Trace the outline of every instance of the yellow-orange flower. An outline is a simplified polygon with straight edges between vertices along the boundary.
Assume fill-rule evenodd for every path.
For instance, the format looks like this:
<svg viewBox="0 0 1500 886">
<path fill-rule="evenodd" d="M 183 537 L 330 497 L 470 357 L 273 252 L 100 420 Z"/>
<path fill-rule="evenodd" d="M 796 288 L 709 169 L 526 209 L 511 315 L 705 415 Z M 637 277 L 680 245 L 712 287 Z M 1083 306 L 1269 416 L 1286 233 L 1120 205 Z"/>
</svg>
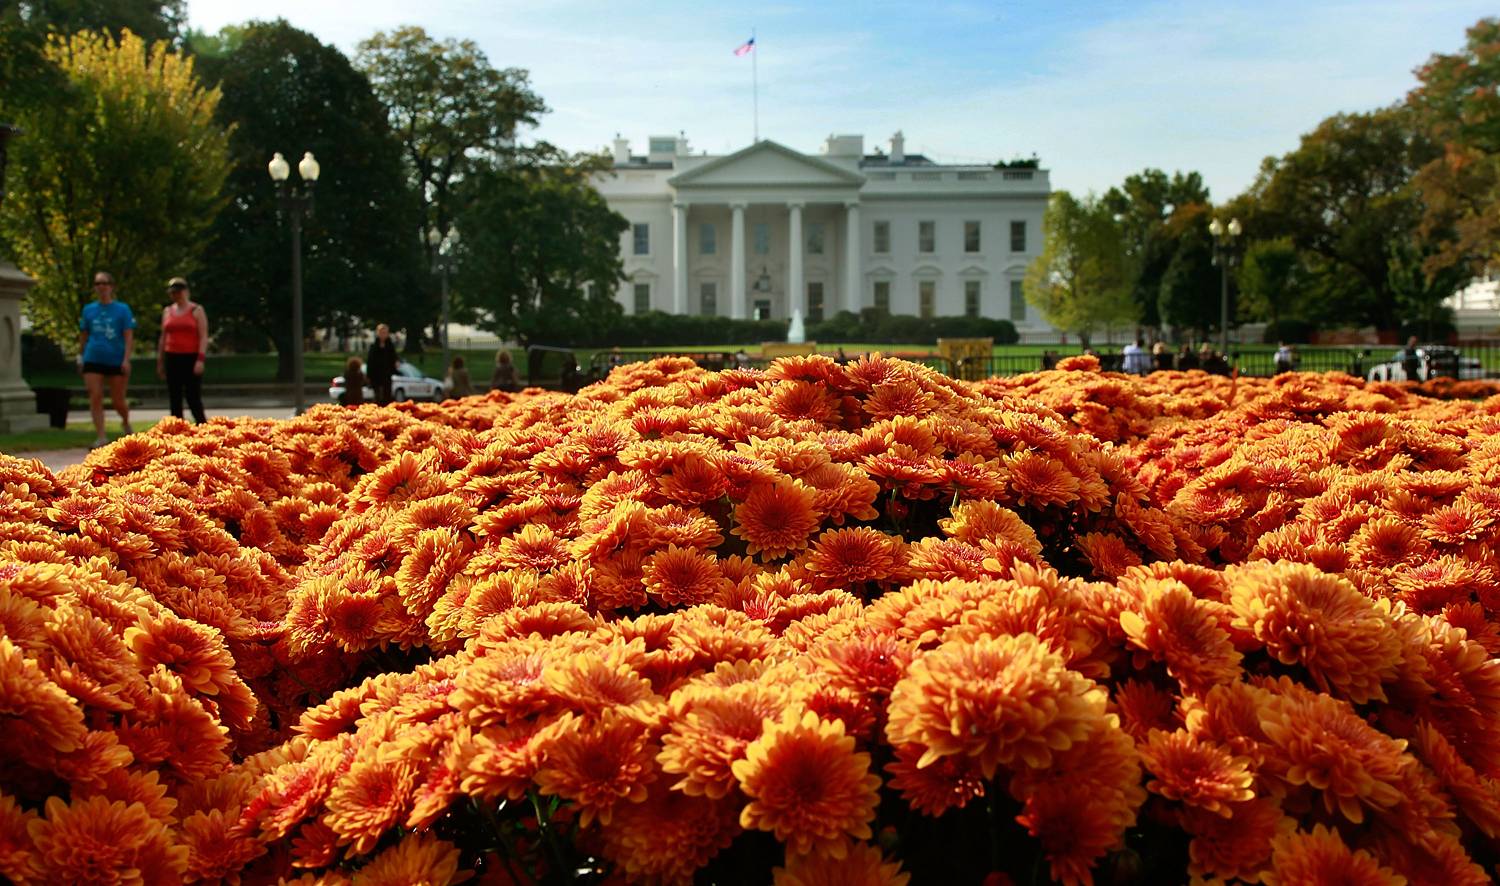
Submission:
<svg viewBox="0 0 1500 886">
<path fill-rule="evenodd" d="M 1252 633 L 1282 664 L 1302 664 L 1324 691 L 1336 691 L 1356 703 L 1386 699 L 1382 683 L 1394 678 L 1401 656 L 1400 638 L 1392 628 L 1388 602 L 1380 604 L 1367 598 L 1341 577 L 1323 574 L 1309 565 L 1292 563 L 1255 563 L 1225 571 L 1230 585 L 1229 602 L 1235 613 L 1235 625 Z"/>
<path fill-rule="evenodd" d="M 785 706 L 785 692 L 755 681 L 716 689 L 692 687 L 679 690 L 673 697 L 674 716 L 662 738 L 662 750 L 657 758 L 664 772 L 682 776 L 673 787 L 690 795 L 703 795 L 715 799 L 726 796 L 736 785 L 732 765 L 742 758 L 749 743 L 761 737 L 766 721 L 776 721 Z"/>
<path fill-rule="evenodd" d="M 836 858 L 816 853 L 790 856 L 785 866 L 773 869 L 773 886 L 906 886 L 911 875 L 901 870 L 900 862 L 887 862 L 879 848 L 866 843 L 857 843 Z"/>
<path fill-rule="evenodd" d="M 815 492 L 799 481 L 783 477 L 772 483 L 756 484 L 734 512 L 735 526 L 732 533 L 745 541 L 747 552 L 771 559 L 805 548 L 819 521 L 815 508 Z"/>
<path fill-rule="evenodd" d="M 1132 645 L 1165 663 L 1168 673 L 1180 681 L 1188 691 L 1202 691 L 1215 684 L 1235 681 L 1239 678 L 1241 655 L 1235 648 L 1229 635 L 1209 608 L 1211 602 L 1199 600 L 1181 583 L 1171 579 L 1146 579 L 1137 585 L 1140 598 L 1138 606 L 1120 613 L 1119 620 Z"/>
<path fill-rule="evenodd" d="M 897 539 L 870 528 L 860 527 L 826 531 L 818 538 L 806 563 L 808 571 L 822 578 L 824 587 L 848 589 L 857 587 L 868 581 L 891 578 L 896 561 Z"/>
<path fill-rule="evenodd" d="M 546 752 L 545 761 L 535 775 L 536 787 L 542 794 L 559 796 L 578 803 L 581 823 L 586 824 L 595 819 L 608 824 L 616 804 L 623 802 L 640 802 L 645 799 L 647 787 L 657 774 L 654 758 L 655 750 L 647 729 L 635 718 L 610 710 L 592 723 L 569 717 L 562 722 Z"/>
<path fill-rule="evenodd" d="M 1053 751 L 1065 749 L 1084 737 L 1104 713 L 1106 694 L 1087 679 L 1067 668 L 1062 659 L 1031 634 L 949 642 L 918 658 L 892 692 L 886 733 L 892 744 L 920 744 L 926 749 L 916 765 L 923 768 L 952 753 L 976 757 L 987 779 L 1003 764 L 1045 767 L 1051 763 Z"/>
<path fill-rule="evenodd" d="M 1155 776 L 1147 785 L 1150 790 L 1163 796 L 1226 817 L 1231 815 L 1231 805 L 1252 799 L 1254 778 L 1247 758 L 1233 756 L 1223 749 L 1184 731 L 1167 732 L 1153 729 L 1140 751 L 1145 768 Z"/>
<path fill-rule="evenodd" d="M 36 881 L 58 883 L 127 883 L 160 884 L 181 882 L 187 866 L 189 849 L 173 842 L 164 825 L 150 816 L 142 804 L 128 804 L 96 796 L 65 803 L 54 795 L 45 803 L 45 817 L 29 821 L 28 831 L 35 848 L 31 863 Z"/>
<path fill-rule="evenodd" d="M 21 745 L 36 744 L 60 752 L 72 751 L 80 746 L 85 734 L 83 713 L 70 696 L 44 675 L 33 660 L 28 658 L 6 637 L 0 635 L 0 715 L 4 715 L 12 734 L 9 738 Z"/>
<path fill-rule="evenodd" d="M 772 832 L 794 855 L 815 852 L 840 857 L 847 853 L 846 837 L 868 840 L 877 802 L 880 777 L 870 772 L 870 755 L 854 750 L 854 739 L 845 733 L 842 723 L 822 721 L 814 712 L 789 709 L 746 749 L 744 758 L 733 763 L 732 770 L 741 790 L 751 799 L 740 815 L 742 827 Z"/>
<path fill-rule="evenodd" d="M 679 548 L 675 544 L 648 557 L 643 566 L 643 578 L 648 596 L 665 606 L 686 606 L 709 601 L 724 589 L 727 582 L 723 577 L 713 554 L 697 548 L 687 547 Z"/>
<path fill-rule="evenodd" d="M 407 836 L 379 854 L 371 862 L 354 873 L 353 886 L 445 886 L 465 880 L 471 874 L 459 871 L 461 855 L 460 848 L 429 833 L 414 833 Z"/>
<path fill-rule="evenodd" d="M 1062 463 L 1045 455 L 1030 450 L 1005 457 L 1004 464 L 1009 473 L 1011 493 L 1020 505 L 1036 508 L 1065 505 L 1078 499 L 1080 487 L 1079 479 Z"/>
<path fill-rule="evenodd" d="M 1405 886 L 1407 879 L 1381 865 L 1375 857 L 1364 851 L 1351 849 L 1335 831 L 1318 824 L 1310 831 L 1299 831 L 1283 834 L 1274 839 L 1270 869 L 1260 873 L 1266 886 L 1302 886 L 1306 884 L 1337 883 L 1357 883 L 1363 886 Z"/>
</svg>

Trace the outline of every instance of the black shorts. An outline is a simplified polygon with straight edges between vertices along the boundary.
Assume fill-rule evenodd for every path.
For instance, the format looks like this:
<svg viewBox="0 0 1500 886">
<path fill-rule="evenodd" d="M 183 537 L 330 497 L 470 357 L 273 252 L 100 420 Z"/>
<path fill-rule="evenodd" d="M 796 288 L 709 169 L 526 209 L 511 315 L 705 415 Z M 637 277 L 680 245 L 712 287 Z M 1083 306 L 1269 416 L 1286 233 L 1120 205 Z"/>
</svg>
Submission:
<svg viewBox="0 0 1500 886">
<path fill-rule="evenodd" d="M 85 362 L 83 365 L 83 371 L 86 375 L 90 373 L 111 376 L 122 374 L 122 367 L 118 364 L 113 365 L 91 362 Z"/>
</svg>

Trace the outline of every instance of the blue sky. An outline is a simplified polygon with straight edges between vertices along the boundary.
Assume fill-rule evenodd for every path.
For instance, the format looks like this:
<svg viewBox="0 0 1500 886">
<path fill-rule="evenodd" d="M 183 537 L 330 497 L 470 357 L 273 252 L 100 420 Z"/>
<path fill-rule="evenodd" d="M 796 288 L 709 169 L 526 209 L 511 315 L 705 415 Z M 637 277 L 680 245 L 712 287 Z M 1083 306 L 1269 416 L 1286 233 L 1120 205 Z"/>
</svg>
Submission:
<svg viewBox="0 0 1500 886">
<path fill-rule="evenodd" d="M 745 146 L 752 139 L 750 59 L 733 57 L 732 50 L 756 30 L 761 135 L 801 150 L 816 151 L 828 133 L 864 133 L 867 149 L 903 129 L 908 149 L 953 163 L 1038 154 L 1057 188 L 1101 191 L 1145 167 L 1201 171 L 1216 200 L 1229 198 L 1250 184 L 1263 157 L 1294 149 L 1300 136 L 1332 113 L 1370 109 L 1399 100 L 1415 83 L 1412 71 L 1434 52 L 1453 52 L 1463 45 L 1465 28 L 1495 10 L 1494 3 L 1435 0 L 1203 2 L 991 2 L 745 4 L 707 0 L 648 3 L 454 0 L 262 1 L 252 7 L 229 0 L 188 0 L 191 25 L 210 31 L 251 18 L 283 18 L 348 52 L 374 31 L 415 23 L 436 37 L 473 38 L 496 66 L 528 68 L 535 88 L 552 109 L 534 135 L 573 150 L 604 148 L 618 131 L 642 150 L 647 136 L 685 131 L 694 149 L 718 153 Z"/>
</svg>

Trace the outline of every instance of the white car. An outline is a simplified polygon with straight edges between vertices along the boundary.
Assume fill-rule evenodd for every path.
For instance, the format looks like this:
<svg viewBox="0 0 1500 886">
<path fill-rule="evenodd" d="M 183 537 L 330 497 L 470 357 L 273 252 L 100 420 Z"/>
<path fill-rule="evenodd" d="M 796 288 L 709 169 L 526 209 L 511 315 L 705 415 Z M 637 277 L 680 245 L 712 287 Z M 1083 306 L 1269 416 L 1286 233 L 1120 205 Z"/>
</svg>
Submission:
<svg viewBox="0 0 1500 886">
<path fill-rule="evenodd" d="M 1481 379 L 1485 377 L 1483 366 L 1478 358 L 1460 356 L 1450 348 L 1426 348 L 1418 347 L 1417 354 L 1420 366 L 1417 381 L 1423 381 L 1434 378 L 1453 366 L 1456 360 L 1459 380 Z M 1406 372 L 1400 360 L 1394 360 L 1371 367 L 1367 374 L 1367 381 L 1408 381 Z"/>
<path fill-rule="evenodd" d="M 440 380 L 425 376 L 419 368 L 402 360 L 396 368 L 392 381 L 392 389 L 393 401 L 422 400 L 437 402 L 445 399 L 444 383 Z M 345 391 L 345 380 L 343 375 L 333 377 L 329 391 L 330 399 L 337 404 Z M 364 402 L 375 403 L 374 391 L 367 381 L 363 388 Z"/>
</svg>

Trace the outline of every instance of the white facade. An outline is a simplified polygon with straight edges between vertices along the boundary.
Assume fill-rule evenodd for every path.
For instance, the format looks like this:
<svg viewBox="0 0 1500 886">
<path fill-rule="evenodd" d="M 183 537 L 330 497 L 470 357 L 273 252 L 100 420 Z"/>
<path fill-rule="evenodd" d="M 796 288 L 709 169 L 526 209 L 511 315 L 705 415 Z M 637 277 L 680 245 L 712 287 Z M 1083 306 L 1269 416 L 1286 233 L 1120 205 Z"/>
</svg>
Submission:
<svg viewBox="0 0 1500 886">
<path fill-rule="evenodd" d="M 626 278 L 617 294 L 624 309 L 745 318 L 787 318 L 798 308 L 809 321 L 878 306 L 897 314 L 1010 318 L 1025 339 L 1052 339 L 1057 334 L 1019 295 L 1026 266 L 1042 249 L 1042 219 L 1051 189 L 1045 170 L 940 165 L 906 152 L 899 132 L 887 153 L 864 154 L 862 136 L 831 136 L 821 155 L 804 154 L 767 140 L 725 156 L 691 155 L 682 136 L 652 137 L 647 155 L 631 155 L 628 141 L 616 138 L 614 170 L 594 180 L 611 207 L 632 223 L 620 242 Z"/>
<path fill-rule="evenodd" d="M 1489 273 L 1472 281 L 1445 301 L 1445 305 L 1453 310 L 1455 326 L 1461 337 L 1488 337 L 1500 334 L 1500 275 Z"/>
</svg>

